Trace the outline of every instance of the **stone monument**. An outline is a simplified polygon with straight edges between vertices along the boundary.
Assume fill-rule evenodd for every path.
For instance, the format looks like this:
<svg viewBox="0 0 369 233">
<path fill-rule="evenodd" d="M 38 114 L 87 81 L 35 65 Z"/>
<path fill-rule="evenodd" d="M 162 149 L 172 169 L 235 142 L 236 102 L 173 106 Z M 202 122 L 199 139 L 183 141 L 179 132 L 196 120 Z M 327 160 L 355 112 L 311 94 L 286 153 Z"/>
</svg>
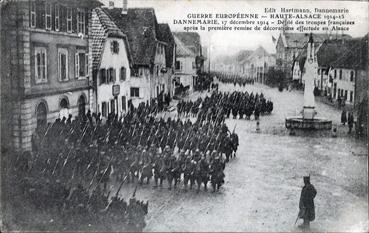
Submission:
<svg viewBox="0 0 369 233">
<path fill-rule="evenodd" d="M 307 55 L 305 65 L 305 73 L 303 74 L 304 88 L 304 101 L 302 113 L 302 116 L 297 116 L 287 117 L 285 122 L 286 128 L 291 129 L 301 129 L 324 130 L 330 130 L 332 127 L 332 122 L 328 120 L 321 118 L 316 117 L 315 105 L 314 86 L 315 88 L 314 80 L 314 76 L 316 73 L 317 67 L 314 67 L 316 63 L 315 51 L 313 37 L 312 33 L 310 33 L 309 39 L 307 47 Z"/>
</svg>

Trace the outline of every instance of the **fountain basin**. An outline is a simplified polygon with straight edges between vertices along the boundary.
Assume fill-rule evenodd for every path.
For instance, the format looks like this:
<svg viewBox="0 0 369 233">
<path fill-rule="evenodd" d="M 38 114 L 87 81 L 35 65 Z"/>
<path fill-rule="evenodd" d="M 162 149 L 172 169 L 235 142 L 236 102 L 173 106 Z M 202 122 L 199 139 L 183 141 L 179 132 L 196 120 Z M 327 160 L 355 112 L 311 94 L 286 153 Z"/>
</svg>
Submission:
<svg viewBox="0 0 369 233">
<path fill-rule="evenodd" d="M 291 117 L 287 117 L 285 121 L 285 125 L 287 129 L 294 129 L 313 130 L 331 130 L 332 128 L 332 121 L 322 118 L 318 118 L 308 119 L 304 118 L 301 116 L 293 116 Z"/>
</svg>

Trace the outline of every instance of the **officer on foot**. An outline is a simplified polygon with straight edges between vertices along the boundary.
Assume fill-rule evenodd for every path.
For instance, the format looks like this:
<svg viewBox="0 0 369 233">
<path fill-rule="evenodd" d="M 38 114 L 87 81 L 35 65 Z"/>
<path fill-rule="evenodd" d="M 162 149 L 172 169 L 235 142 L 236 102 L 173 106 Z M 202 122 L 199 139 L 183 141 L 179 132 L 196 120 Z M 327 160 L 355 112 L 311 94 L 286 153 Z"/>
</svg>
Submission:
<svg viewBox="0 0 369 233">
<path fill-rule="evenodd" d="M 303 219 L 303 224 L 299 225 L 299 228 L 305 229 L 309 229 L 310 227 L 310 222 L 314 220 L 315 218 L 315 212 L 314 199 L 317 193 L 316 189 L 314 187 L 310 182 L 310 175 L 308 176 L 304 176 L 303 178 L 305 186 L 302 188 L 299 205 L 299 209 L 300 209 L 298 217 Z"/>
</svg>

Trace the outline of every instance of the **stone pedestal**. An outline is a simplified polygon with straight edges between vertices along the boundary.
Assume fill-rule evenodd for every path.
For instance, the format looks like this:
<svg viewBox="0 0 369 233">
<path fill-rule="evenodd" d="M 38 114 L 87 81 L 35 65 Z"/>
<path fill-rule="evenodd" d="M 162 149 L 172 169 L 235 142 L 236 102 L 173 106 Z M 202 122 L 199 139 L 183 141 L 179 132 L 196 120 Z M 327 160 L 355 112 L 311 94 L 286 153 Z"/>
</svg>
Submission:
<svg viewBox="0 0 369 233">
<path fill-rule="evenodd" d="M 316 115 L 315 108 L 313 107 L 304 107 L 303 110 L 302 115 L 304 120 L 305 119 L 310 119 L 310 120 L 314 119 L 315 113 Z"/>
</svg>

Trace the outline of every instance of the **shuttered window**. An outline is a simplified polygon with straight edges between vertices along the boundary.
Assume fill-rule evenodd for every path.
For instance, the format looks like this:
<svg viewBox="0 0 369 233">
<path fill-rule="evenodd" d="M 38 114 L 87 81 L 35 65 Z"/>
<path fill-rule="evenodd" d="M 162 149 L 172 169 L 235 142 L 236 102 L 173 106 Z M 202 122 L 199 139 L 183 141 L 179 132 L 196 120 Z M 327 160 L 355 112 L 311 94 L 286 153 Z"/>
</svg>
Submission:
<svg viewBox="0 0 369 233">
<path fill-rule="evenodd" d="M 113 68 L 109 68 L 107 71 L 107 79 L 108 83 L 115 83 L 116 79 L 116 70 Z"/>
<path fill-rule="evenodd" d="M 99 74 L 100 80 L 100 84 L 105 84 L 107 83 L 106 70 L 107 69 L 102 68 L 104 69 L 100 69 Z"/>
<path fill-rule="evenodd" d="M 126 68 L 125 67 L 121 67 L 120 72 L 120 81 L 125 81 L 126 79 Z"/>
<path fill-rule="evenodd" d="M 102 110 L 102 116 L 107 117 L 107 113 L 108 109 L 106 108 L 108 108 L 107 104 L 108 106 L 107 102 L 102 102 L 102 107 L 101 112 Z"/>
</svg>

